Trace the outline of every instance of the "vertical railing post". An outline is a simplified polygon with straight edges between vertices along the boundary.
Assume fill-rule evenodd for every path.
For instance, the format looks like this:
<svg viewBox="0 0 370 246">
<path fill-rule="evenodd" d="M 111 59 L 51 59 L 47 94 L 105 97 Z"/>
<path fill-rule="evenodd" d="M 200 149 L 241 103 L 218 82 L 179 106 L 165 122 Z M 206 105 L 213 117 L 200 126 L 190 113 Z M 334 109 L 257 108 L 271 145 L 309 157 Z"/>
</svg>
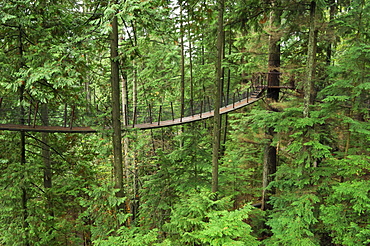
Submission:
<svg viewBox="0 0 370 246">
<path fill-rule="evenodd" d="M 181 123 L 184 116 L 182 112 L 184 112 L 184 103 L 181 103 L 181 110 L 180 121 Z"/>
<path fill-rule="evenodd" d="M 73 104 L 72 109 L 70 120 L 70 129 L 72 129 L 73 125 L 73 121 L 75 114 L 75 104 L 74 106 Z"/>
<path fill-rule="evenodd" d="M 226 102 L 225 106 L 229 105 L 230 93 L 230 76 L 229 79 L 227 80 L 229 80 L 227 84 L 226 97 Z M 230 70 L 229 68 L 229 72 L 230 74 Z"/>
<path fill-rule="evenodd" d="M 233 94 L 233 108 L 235 108 L 235 91 Z"/>
<path fill-rule="evenodd" d="M 0 97 L 0 114 L 1 112 L 1 107 L 3 99 L 4 98 Z M 5 114 L 4 117 L 5 119 Z"/>
<path fill-rule="evenodd" d="M 153 123 L 152 118 L 152 107 L 150 103 L 149 103 L 148 107 L 149 105 L 149 119 L 151 125 Z"/>
<path fill-rule="evenodd" d="M 202 99 L 200 106 L 200 118 L 202 118 L 203 107 L 203 103 L 204 103 Z"/>
<path fill-rule="evenodd" d="M 35 128 L 36 122 L 37 113 L 38 113 L 39 102 L 37 102 L 36 105 L 34 114 L 33 123 L 33 128 Z"/>
<path fill-rule="evenodd" d="M 67 105 L 65 102 L 64 109 L 64 122 L 63 127 L 67 127 Z"/>
<path fill-rule="evenodd" d="M 174 115 L 173 102 L 171 102 L 171 107 L 172 119 L 174 122 Z"/>
<path fill-rule="evenodd" d="M 158 119 L 158 125 L 160 125 L 161 116 L 162 110 L 162 105 L 160 105 Z"/>
<path fill-rule="evenodd" d="M 211 108 L 210 98 L 211 97 L 207 96 L 207 100 L 209 108 L 209 111 L 213 110 Z"/>
<path fill-rule="evenodd" d="M 194 116 L 193 102 L 193 99 L 190 100 L 191 106 L 191 115 Z"/>
<path fill-rule="evenodd" d="M 125 110 L 125 126 L 128 126 L 129 124 L 129 118 L 128 111 L 129 113 L 128 109 L 128 105 L 126 104 L 123 106 L 125 107 L 124 112 Z"/>
<path fill-rule="evenodd" d="M 31 124 L 31 116 L 32 108 L 32 104 L 30 103 L 28 115 L 28 126 L 32 125 Z"/>
<path fill-rule="evenodd" d="M 131 126 L 135 127 L 137 119 L 137 105 L 134 106 L 133 119 L 133 125 Z"/>
</svg>

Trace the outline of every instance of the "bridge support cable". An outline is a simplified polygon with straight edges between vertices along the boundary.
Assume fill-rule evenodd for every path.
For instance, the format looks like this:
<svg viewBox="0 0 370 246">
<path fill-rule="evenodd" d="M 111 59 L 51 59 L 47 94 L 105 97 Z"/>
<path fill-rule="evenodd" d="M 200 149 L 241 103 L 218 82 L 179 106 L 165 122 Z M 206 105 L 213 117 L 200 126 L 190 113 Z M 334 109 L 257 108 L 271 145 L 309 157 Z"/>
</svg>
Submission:
<svg viewBox="0 0 370 246">
<path fill-rule="evenodd" d="M 85 107 L 74 105 L 70 106 L 63 102 L 50 104 L 49 111 L 49 126 L 44 126 L 40 117 L 40 107 L 34 102 L 28 103 L 27 109 L 23 104 L 23 112 L 20 105 L 14 106 L 20 103 L 12 98 L 2 97 L 0 111 L 0 130 L 21 131 L 46 132 L 61 132 L 90 133 L 97 132 L 99 128 L 97 124 L 97 117 L 104 117 L 103 121 L 109 120 L 105 109 L 101 111 L 98 110 L 94 111 L 85 110 L 85 108 L 96 108 L 89 105 Z M 208 96 L 204 96 L 202 100 L 193 102 L 193 110 L 189 101 L 182 105 L 172 102 L 167 104 L 155 105 L 151 103 L 135 106 L 126 104 L 126 107 L 132 107 L 132 112 L 127 114 L 127 126 L 121 121 L 121 131 L 127 128 L 133 128 L 146 129 L 164 127 L 184 124 L 213 117 L 215 114 L 214 100 Z M 230 112 L 251 104 L 257 101 L 265 90 L 269 88 L 267 84 L 268 73 L 262 73 L 253 76 L 251 87 L 241 90 L 230 91 L 229 95 L 224 96 L 230 100 L 224 102 L 222 106 L 219 110 L 220 115 Z M 295 89 L 290 86 L 274 86 L 274 88 L 285 89 Z M 103 129 L 109 129 L 105 124 L 99 127 Z M 181 108 L 183 109 L 185 115 L 181 116 Z M 119 114 L 121 119 L 122 112 L 120 109 Z"/>
</svg>

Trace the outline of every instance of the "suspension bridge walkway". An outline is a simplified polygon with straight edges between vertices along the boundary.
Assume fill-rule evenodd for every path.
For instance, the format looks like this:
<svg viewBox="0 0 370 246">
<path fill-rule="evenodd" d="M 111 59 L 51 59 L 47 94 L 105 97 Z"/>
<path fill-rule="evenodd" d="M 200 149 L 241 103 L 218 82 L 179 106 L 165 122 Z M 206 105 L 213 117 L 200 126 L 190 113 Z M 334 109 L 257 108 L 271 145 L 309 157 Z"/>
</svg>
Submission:
<svg viewBox="0 0 370 246">
<path fill-rule="evenodd" d="M 73 133 L 92 133 L 97 132 L 101 129 L 110 129 L 111 127 L 108 119 L 110 115 L 106 111 L 79 106 L 69 106 L 66 104 L 49 106 L 43 109 L 40 103 L 31 103 L 26 107 L 15 107 L 16 102 L 12 101 L 7 101 L 6 98 L 0 98 L 0 130 L 17 131 L 50 132 Z M 187 102 L 186 105 L 175 105 L 174 103 L 158 105 L 138 105 L 134 106 L 126 105 L 122 111 L 121 119 L 122 123 L 122 129 L 136 128 L 139 129 L 150 129 L 184 124 L 201 120 L 213 117 L 215 111 L 211 97 L 204 97 L 203 99 L 195 102 Z M 261 79 L 243 91 L 236 91 L 223 96 L 221 101 L 220 114 L 225 114 L 252 104 L 261 99 L 264 91 L 272 86 L 266 85 L 266 80 Z M 292 89 L 289 86 L 275 86 L 275 88 L 281 88 Z"/>
</svg>

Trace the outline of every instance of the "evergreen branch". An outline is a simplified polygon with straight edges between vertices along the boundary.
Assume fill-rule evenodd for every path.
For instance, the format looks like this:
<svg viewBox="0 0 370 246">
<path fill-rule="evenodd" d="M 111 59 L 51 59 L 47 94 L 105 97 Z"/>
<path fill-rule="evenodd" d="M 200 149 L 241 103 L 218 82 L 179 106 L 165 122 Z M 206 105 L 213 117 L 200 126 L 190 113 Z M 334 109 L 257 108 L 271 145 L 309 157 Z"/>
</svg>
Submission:
<svg viewBox="0 0 370 246">
<path fill-rule="evenodd" d="M 66 162 L 71 165 L 73 164 L 69 162 L 63 155 L 64 154 L 62 154 L 53 147 L 47 143 L 46 143 L 38 138 L 35 137 L 31 135 L 26 133 L 26 136 L 31 138 L 45 145 L 55 152 L 58 155 Z M 38 147 L 42 148 L 41 146 Z"/>
</svg>

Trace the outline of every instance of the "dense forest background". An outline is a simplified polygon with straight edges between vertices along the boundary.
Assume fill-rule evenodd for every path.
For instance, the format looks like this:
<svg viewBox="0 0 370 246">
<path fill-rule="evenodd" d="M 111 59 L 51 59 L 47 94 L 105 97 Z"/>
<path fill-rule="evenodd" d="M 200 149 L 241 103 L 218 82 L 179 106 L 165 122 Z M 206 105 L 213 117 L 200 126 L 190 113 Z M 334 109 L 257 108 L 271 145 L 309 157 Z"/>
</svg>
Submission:
<svg viewBox="0 0 370 246">
<path fill-rule="evenodd" d="M 3 0 L 0 4 L 0 116 L 7 110 L 14 112 L 15 124 L 25 124 L 28 109 L 37 107 L 44 126 L 53 125 L 53 118 L 72 108 L 85 114 L 76 115 L 76 124 L 93 127 L 97 133 L 72 133 L 17 131 L 0 131 L 0 245 L 300 245 L 370 245 L 370 127 L 369 123 L 370 55 L 370 2 L 366 0 L 238 0 L 234 1 L 98 0 Z M 256 76 L 263 74 L 273 85 L 294 87 L 294 89 L 268 88 L 261 99 L 252 105 L 225 115 L 216 114 L 213 118 L 177 126 L 145 130 L 126 127 L 128 116 L 135 109 L 164 104 L 189 105 L 209 95 L 216 109 L 220 107 L 222 95 L 249 87 Z M 0 118 L 0 124 L 10 123 Z"/>
</svg>

